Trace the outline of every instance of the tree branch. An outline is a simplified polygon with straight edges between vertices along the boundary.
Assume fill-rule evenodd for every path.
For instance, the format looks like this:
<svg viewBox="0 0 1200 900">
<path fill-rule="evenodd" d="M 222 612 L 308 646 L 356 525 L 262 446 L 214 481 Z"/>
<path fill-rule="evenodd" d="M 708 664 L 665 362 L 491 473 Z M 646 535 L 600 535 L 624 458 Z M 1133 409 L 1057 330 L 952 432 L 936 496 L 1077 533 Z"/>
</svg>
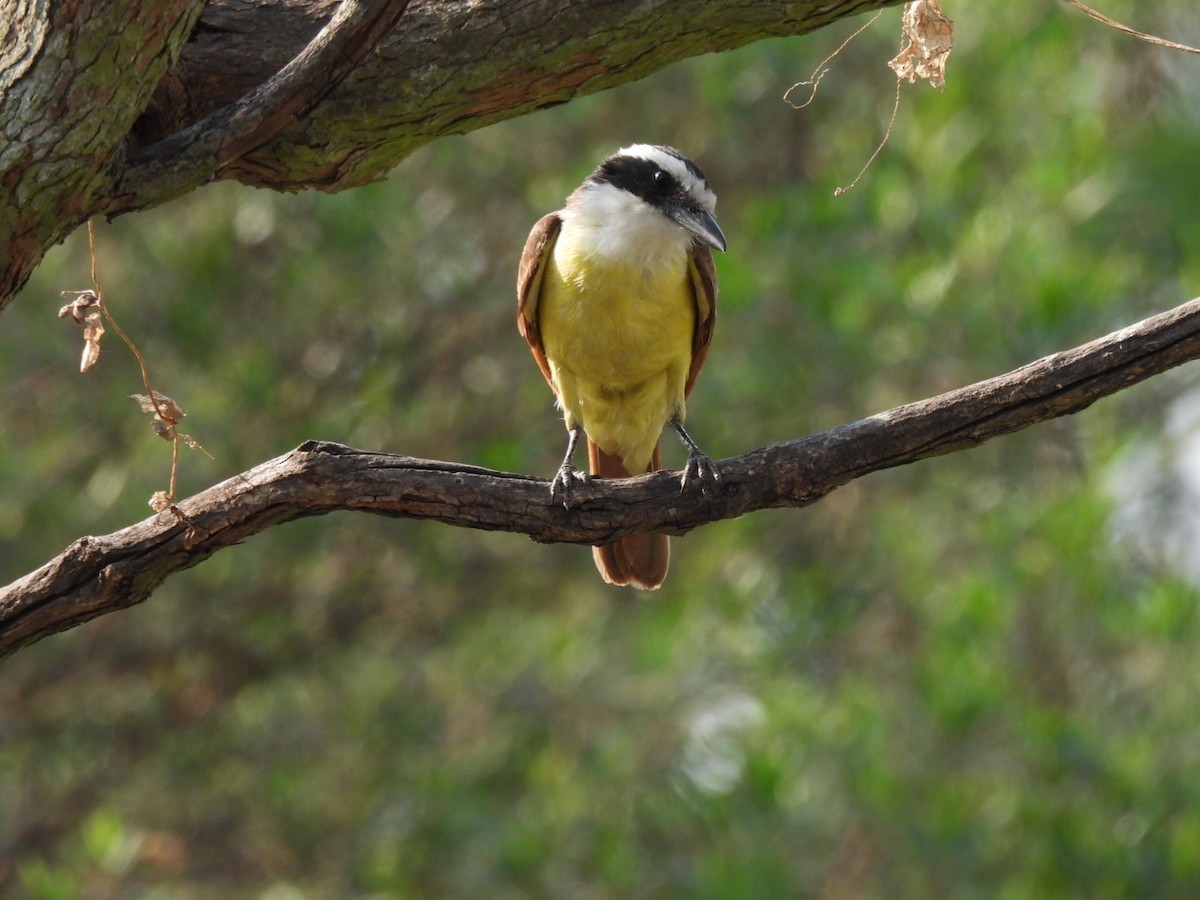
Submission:
<svg viewBox="0 0 1200 900">
<path fill-rule="evenodd" d="M 131 155 L 121 174 L 107 211 L 111 216 L 124 209 L 138 209 L 173 198 L 218 177 L 222 169 L 275 137 L 288 124 L 326 96 L 371 51 L 382 36 L 393 29 L 410 0 L 343 0 L 336 13 L 303 51 L 267 81 L 229 105 L 211 113 L 191 125 Z"/>
<path fill-rule="evenodd" d="M 201 12 L 204 0 L 74 0 L 52 3 L 28 3 L 0 0 L 4 50 L 0 50 L 0 311 L 48 249 L 102 206 L 111 167 L 119 163 L 132 130 L 165 73 L 176 63 L 181 48 Z"/>
<path fill-rule="evenodd" d="M 216 176 L 288 192 L 310 187 L 336 192 L 381 178 L 412 151 L 442 135 L 461 133 L 641 78 L 684 58 L 738 47 L 766 37 L 807 33 L 851 14 L 901 0 L 742 0 L 734 4 L 701 0 L 478 0 L 466 4 L 431 0 L 281 0 L 130 0 L 120 3 L 80 0 L 50 4 L 0 0 L 0 32 L 14 48 L 0 50 L 0 312 L 20 288 L 48 249 L 93 215 L 114 215 L 163 203 Z M 337 18 L 313 41 L 334 10 Z"/>
<path fill-rule="evenodd" d="M 247 184 L 289 190 L 307 186 L 334 191 L 377 180 L 410 153 L 439 136 L 458 134 L 642 78 L 671 64 L 704 53 L 730 50 L 767 37 L 804 34 L 861 11 L 902 2 L 898 0 L 746 0 L 735 4 L 690 0 L 542 0 L 538 2 L 491 0 L 452 4 L 433 0 L 412 0 L 402 21 L 340 86 L 269 142 L 223 172 Z M 184 127 L 243 94 L 248 80 L 257 85 L 274 74 L 270 61 L 282 53 L 289 59 L 303 47 L 302 25 L 313 22 L 328 0 L 280 0 L 251 5 L 237 0 L 210 0 L 199 27 L 211 23 L 220 40 L 193 40 L 156 97 L 153 126 L 159 138 Z M 291 23 L 287 30 L 274 27 L 284 17 Z M 264 53 L 263 35 L 274 44 Z"/>
<path fill-rule="evenodd" d="M 219 550 L 279 523 L 338 510 L 356 510 L 389 516 L 428 519 L 466 527 L 517 532 L 543 542 L 594 543 L 652 529 L 682 534 L 698 526 L 765 508 L 807 506 L 855 477 L 966 448 L 1052 418 L 1077 412 L 1104 397 L 1200 356 L 1200 298 L 1077 348 L 1047 356 L 1004 375 L 803 438 L 776 444 L 719 462 L 724 490 L 715 498 L 679 488 L 678 473 L 662 472 L 637 478 L 577 486 L 571 511 L 550 502 L 546 480 L 457 464 L 357 450 L 337 444 L 312 441 L 181 502 L 176 508 L 104 537 L 83 537 L 41 568 L 0 590 L 0 657 L 48 635 L 145 600 L 169 575 L 197 564 Z"/>
</svg>

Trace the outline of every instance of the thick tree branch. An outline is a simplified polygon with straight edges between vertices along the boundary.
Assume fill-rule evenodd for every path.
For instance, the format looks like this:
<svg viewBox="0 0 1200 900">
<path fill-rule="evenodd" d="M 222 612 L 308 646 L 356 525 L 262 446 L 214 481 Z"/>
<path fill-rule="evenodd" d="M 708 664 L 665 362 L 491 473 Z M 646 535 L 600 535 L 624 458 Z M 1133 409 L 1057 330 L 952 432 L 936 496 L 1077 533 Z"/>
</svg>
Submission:
<svg viewBox="0 0 1200 900">
<path fill-rule="evenodd" d="M 47 635 L 145 600 L 167 576 L 200 563 L 219 550 L 279 523 L 338 510 L 358 510 L 387 516 L 429 519 L 472 528 L 520 532 L 540 541 L 590 543 L 657 528 L 680 534 L 704 524 L 766 508 L 807 506 L 849 481 L 869 473 L 966 448 L 1052 418 L 1078 412 L 1099 399 L 1200 356 L 1200 298 L 1087 344 L 1037 360 L 1010 373 L 796 440 L 780 443 L 720 462 L 724 491 L 715 498 L 694 491 L 680 492 L 677 472 L 576 487 L 576 507 L 568 511 L 550 502 L 547 481 L 461 465 L 357 450 L 336 444 L 311 442 L 179 503 L 178 513 L 166 512 L 104 537 L 83 537 L 45 566 L 0 590 L 0 657 Z"/>
<path fill-rule="evenodd" d="M 0 52 L 0 310 L 48 249 L 101 207 L 111 167 L 120 163 L 129 136 L 165 73 L 174 63 L 203 6 L 203 0 L 66 0 L 54 3 L 22 3 L 17 0 L 0 0 L 0 20 L 4 20 L 5 49 Z"/>
<path fill-rule="evenodd" d="M 171 0 L 64 0 L 54 4 L 0 0 L 0 192 L 0 312 L 24 283 L 46 251 L 94 214 L 114 215 L 163 203 L 216 176 L 280 190 L 341 190 L 381 178 L 412 151 L 441 135 L 461 133 L 640 78 L 677 61 L 707 52 L 732 49 L 766 37 L 806 33 L 849 15 L 900 0 L 742 0 L 730 4 L 699 0 L 483 0 L 453 4 L 437 0 L 261 0 Z"/>
<path fill-rule="evenodd" d="M 164 139 L 131 155 L 106 211 L 113 215 L 123 207 L 140 209 L 176 196 L 217 178 L 223 168 L 273 139 L 283 128 L 326 95 L 376 46 L 376 42 L 393 28 L 407 6 L 409 0 L 344 0 L 332 18 L 304 50 L 263 84 L 228 105 Z"/>
<path fill-rule="evenodd" d="M 402 21 L 337 89 L 267 144 L 226 169 L 223 175 L 250 184 L 290 190 L 305 186 L 337 190 L 378 179 L 412 151 L 439 136 L 464 133 L 492 123 L 636 80 L 680 60 L 710 52 L 729 50 L 766 37 L 803 34 L 850 15 L 901 0 L 740 0 L 736 3 L 695 0 L 482 0 L 470 3 L 412 0 Z M 156 140 L 185 127 L 273 75 L 272 60 L 297 54 L 328 12 L 328 0 L 277 0 L 268 4 L 246 4 L 237 0 L 211 0 L 199 24 L 198 39 L 186 46 L 179 66 L 168 75 L 140 136 Z M 262 48 L 262 35 L 270 35 L 271 46 Z M 274 27 L 286 18 L 288 28 Z"/>
</svg>

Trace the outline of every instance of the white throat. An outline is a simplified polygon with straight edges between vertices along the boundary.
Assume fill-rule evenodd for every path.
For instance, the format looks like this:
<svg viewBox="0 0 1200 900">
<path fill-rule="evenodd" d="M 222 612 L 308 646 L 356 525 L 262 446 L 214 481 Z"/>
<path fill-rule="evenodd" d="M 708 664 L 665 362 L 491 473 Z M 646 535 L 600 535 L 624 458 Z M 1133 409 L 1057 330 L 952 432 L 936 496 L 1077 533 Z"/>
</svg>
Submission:
<svg viewBox="0 0 1200 900">
<path fill-rule="evenodd" d="M 561 214 L 563 225 L 561 237 L 587 253 L 613 263 L 622 263 L 636 268 L 651 269 L 666 265 L 679 265 L 692 243 L 692 236 L 683 228 L 639 197 L 607 183 L 587 182 L 573 194 Z"/>
</svg>

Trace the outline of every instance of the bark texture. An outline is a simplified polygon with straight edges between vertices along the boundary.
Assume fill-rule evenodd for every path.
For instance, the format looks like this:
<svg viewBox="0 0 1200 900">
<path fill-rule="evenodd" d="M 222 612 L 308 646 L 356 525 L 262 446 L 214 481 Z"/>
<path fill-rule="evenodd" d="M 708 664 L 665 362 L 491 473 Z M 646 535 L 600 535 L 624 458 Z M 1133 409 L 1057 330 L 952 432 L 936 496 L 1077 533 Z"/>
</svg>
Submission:
<svg viewBox="0 0 1200 900">
<path fill-rule="evenodd" d="M 112 171 L 121 167 L 128 137 L 164 75 L 174 63 L 201 10 L 203 0 L 62 0 L 0 0 L 0 21 L 8 24 L 0 62 L 0 310 L 52 245 L 61 240 L 89 216 L 102 210 Z"/>
<path fill-rule="evenodd" d="M 225 179 L 281 190 L 340 190 L 380 178 L 414 149 L 441 135 L 460 133 L 639 78 L 685 57 L 734 48 L 765 37 L 805 33 L 849 15 L 899 0 L 845 0 L 838 2 L 759 0 L 713 3 L 706 0 L 410 0 L 110 0 L 0 0 L 0 295 L 1 311 L 46 253 L 91 215 L 117 215 L 162 203 L 212 180 Z"/>
</svg>

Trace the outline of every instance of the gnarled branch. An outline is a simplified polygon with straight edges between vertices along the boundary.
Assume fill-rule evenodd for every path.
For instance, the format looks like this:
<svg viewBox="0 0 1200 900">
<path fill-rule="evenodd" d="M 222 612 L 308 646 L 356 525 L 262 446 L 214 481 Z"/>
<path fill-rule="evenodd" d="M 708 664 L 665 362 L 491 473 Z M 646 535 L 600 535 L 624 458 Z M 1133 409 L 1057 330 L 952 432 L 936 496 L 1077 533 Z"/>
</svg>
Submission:
<svg viewBox="0 0 1200 900">
<path fill-rule="evenodd" d="M 209 114 L 185 128 L 133 154 L 120 173 L 120 181 L 107 211 L 114 215 L 124 205 L 131 209 L 143 208 L 216 179 L 223 168 L 273 139 L 283 128 L 325 96 L 376 47 L 376 42 L 394 27 L 410 0 L 345 0 L 327 24 L 297 56 L 264 83 L 232 103 Z"/>
<path fill-rule="evenodd" d="M 115 215 L 163 203 L 215 177 L 286 191 L 312 187 L 333 192 L 377 180 L 418 147 L 442 135 L 461 133 L 634 80 L 692 55 L 736 48 L 764 37 L 807 33 L 845 16 L 901 0 L 743 0 L 737 4 L 686 0 L 521 0 L 479 0 L 467 4 L 437 0 L 133 0 L 121 3 L 79 0 L 49 4 L 0 0 L 0 33 L 7 41 L 0 53 L 0 312 L 51 247 L 93 215 Z"/>
<path fill-rule="evenodd" d="M 626 534 L 658 529 L 680 534 L 708 523 L 765 508 L 806 506 L 850 481 L 868 473 L 967 448 L 1052 418 L 1078 412 L 1101 398 L 1200 356 L 1200 298 L 1084 345 L 1043 358 L 1003 375 L 803 438 L 771 445 L 719 463 L 724 488 L 719 496 L 706 496 L 697 490 L 680 491 L 678 473 L 667 472 L 576 487 L 570 511 L 550 502 L 547 481 L 463 465 L 358 450 L 336 444 L 312 441 L 181 502 L 176 508 L 104 537 L 83 537 L 46 565 L 0 590 L 0 657 L 52 633 L 145 600 L 164 579 L 272 525 L 338 510 L 355 510 L 390 516 L 430 519 L 466 527 L 517 532 L 545 542 L 601 543 Z"/>
</svg>

